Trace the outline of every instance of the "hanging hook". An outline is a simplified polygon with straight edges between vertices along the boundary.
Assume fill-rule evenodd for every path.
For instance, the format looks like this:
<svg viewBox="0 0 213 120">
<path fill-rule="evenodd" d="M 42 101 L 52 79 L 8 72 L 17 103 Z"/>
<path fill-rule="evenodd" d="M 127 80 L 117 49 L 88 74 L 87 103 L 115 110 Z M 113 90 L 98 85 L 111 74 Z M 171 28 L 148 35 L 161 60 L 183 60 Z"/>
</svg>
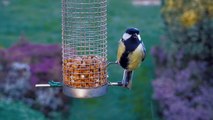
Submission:
<svg viewBox="0 0 213 120">
<path fill-rule="evenodd" d="M 116 82 L 108 82 L 108 85 L 111 86 L 123 86 L 122 82 L 120 81 Z"/>
<path fill-rule="evenodd" d="M 108 67 L 113 64 L 118 64 L 117 60 L 116 62 L 108 62 L 107 67 Z"/>
<path fill-rule="evenodd" d="M 130 71 L 124 70 L 123 74 L 123 78 L 122 81 L 114 82 L 108 82 L 108 85 L 111 86 L 121 86 L 126 88 L 131 89 L 132 83 L 132 81 L 133 71 Z M 107 68 L 108 67 L 113 64 L 119 64 L 117 61 L 115 62 L 110 62 L 107 64 Z"/>
</svg>

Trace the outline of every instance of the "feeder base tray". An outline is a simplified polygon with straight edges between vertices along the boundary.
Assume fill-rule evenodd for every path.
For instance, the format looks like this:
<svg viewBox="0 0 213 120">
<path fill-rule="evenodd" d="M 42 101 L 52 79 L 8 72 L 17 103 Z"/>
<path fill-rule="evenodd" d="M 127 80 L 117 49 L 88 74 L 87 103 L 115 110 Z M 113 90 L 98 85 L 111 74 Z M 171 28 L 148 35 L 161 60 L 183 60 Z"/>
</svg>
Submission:
<svg viewBox="0 0 213 120">
<path fill-rule="evenodd" d="M 108 87 L 107 83 L 106 85 L 96 88 L 85 89 L 79 88 L 75 88 L 69 87 L 65 85 L 63 87 L 63 93 L 66 95 L 70 97 L 79 98 L 87 98 L 98 97 L 104 95 L 107 91 Z"/>
</svg>

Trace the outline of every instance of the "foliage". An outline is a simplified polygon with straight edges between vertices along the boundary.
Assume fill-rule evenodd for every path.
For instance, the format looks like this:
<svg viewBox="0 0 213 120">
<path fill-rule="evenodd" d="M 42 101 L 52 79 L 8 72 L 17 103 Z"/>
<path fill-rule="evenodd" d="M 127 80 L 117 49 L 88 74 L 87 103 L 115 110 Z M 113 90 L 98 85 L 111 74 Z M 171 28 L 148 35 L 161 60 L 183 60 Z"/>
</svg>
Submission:
<svg viewBox="0 0 213 120">
<path fill-rule="evenodd" d="M 166 37 L 163 37 L 161 46 L 154 47 L 152 50 L 152 54 L 155 58 L 156 69 L 156 73 L 157 79 L 153 82 L 154 90 L 154 97 L 159 103 L 162 112 L 160 112 L 165 120 L 209 120 L 213 119 L 213 105 L 212 103 L 213 95 L 211 94 L 213 90 L 213 73 L 212 75 L 213 67 L 213 41 L 213 37 L 212 33 L 213 29 L 213 20 L 212 11 L 209 11 L 213 5 L 213 2 L 210 0 L 200 1 L 202 0 L 165 0 L 162 9 L 162 13 L 167 31 Z"/>
<path fill-rule="evenodd" d="M 213 41 L 212 43 L 213 36 L 212 31 L 213 33 L 213 1 L 211 0 L 204 0 L 206 1 L 200 0 L 165 0 L 162 9 L 162 15 L 164 19 L 166 26 L 167 31 L 171 44 L 172 49 L 178 51 L 181 49 L 190 57 L 192 57 L 195 59 L 212 59 L 213 55 Z"/>
<path fill-rule="evenodd" d="M 66 105 L 68 99 L 63 96 L 61 89 L 57 88 L 43 88 L 43 89 L 33 87 L 37 83 L 46 83 L 50 80 L 60 81 L 62 77 L 61 70 L 61 48 L 57 45 L 38 45 L 27 42 L 23 37 L 21 41 L 10 48 L 1 51 L 3 58 L 0 59 L 0 65 L 1 69 L 0 74 L 1 79 L 0 90 L 3 91 L 3 97 L 0 99 L 8 100 L 6 101 L 20 100 L 28 105 L 33 108 L 41 111 L 47 116 L 51 117 L 52 112 L 57 111 L 64 111 L 64 112 L 68 109 Z"/>
</svg>

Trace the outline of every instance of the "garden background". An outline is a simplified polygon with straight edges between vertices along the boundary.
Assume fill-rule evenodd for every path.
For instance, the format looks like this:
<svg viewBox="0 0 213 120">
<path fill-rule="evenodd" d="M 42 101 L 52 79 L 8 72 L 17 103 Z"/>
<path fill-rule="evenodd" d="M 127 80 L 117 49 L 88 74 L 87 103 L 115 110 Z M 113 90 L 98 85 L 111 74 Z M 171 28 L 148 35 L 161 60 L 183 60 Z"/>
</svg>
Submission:
<svg viewBox="0 0 213 120">
<path fill-rule="evenodd" d="M 131 27 L 138 27 L 141 31 L 141 35 L 147 50 L 147 56 L 140 68 L 135 71 L 133 81 L 133 87 L 131 91 L 120 87 L 111 87 L 106 95 L 97 98 L 87 99 L 80 99 L 68 98 L 62 95 L 61 90 L 57 88 L 39 89 L 35 89 L 33 85 L 38 82 L 44 83 L 51 79 L 61 81 L 61 1 L 43 0 L 1 0 L 0 4 L 0 97 L 0 117 L 6 120 L 19 119 L 30 120 L 61 119 L 84 120 L 107 120 L 111 119 L 124 120 L 158 120 L 163 119 L 170 120 L 208 120 L 213 118 L 211 114 L 213 106 L 210 102 L 213 98 L 210 94 L 208 97 L 204 96 L 212 92 L 211 86 L 205 86 L 210 80 L 212 65 L 207 62 L 212 60 L 206 56 L 211 56 L 212 46 L 212 42 L 209 42 L 209 52 L 203 52 L 188 53 L 186 49 L 179 49 L 184 46 L 185 40 L 181 44 L 174 42 L 168 42 L 171 38 L 171 41 L 182 36 L 180 40 L 185 39 L 192 41 L 195 40 L 181 35 L 193 31 L 191 27 L 196 27 L 201 20 L 193 16 L 193 11 L 179 22 L 176 16 L 182 16 L 182 11 L 179 15 L 177 11 L 182 8 L 176 8 L 177 5 L 176 0 L 166 0 L 161 2 L 165 6 L 162 10 L 160 6 L 147 6 L 133 5 L 131 0 L 108 0 L 108 61 L 116 61 L 116 46 L 126 28 Z M 121 79 L 123 71 L 119 66 L 113 66 L 108 69 L 110 81 L 117 81 Z M 213 9 L 208 7 L 208 13 L 201 18 L 208 18 L 208 30 L 212 30 L 212 17 L 210 16 Z M 204 38 L 190 46 L 199 46 L 204 49 L 204 44 L 198 45 L 197 43 L 203 43 L 204 39 L 212 40 L 212 35 L 209 37 Z M 204 30 L 202 35 L 197 33 L 192 34 L 192 38 L 199 36 L 204 36 L 209 32 Z M 186 116 L 192 117 L 195 113 L 201 113 L 192 119 L 188 119 Z M 200 82 L 200 79 L 207 79 L 205 83 Z M 203 53 L 204 57 L 200 58 L 198 54 Z M 187 7 L 194 2 L 185 3 Z M 197 94 L 205 93 L 203 97 Z M 185 23 L 183 27 L 178 23 Z M 193 68 L 199 70 L 191 72 Z M 213 3 L 209 0 L 207 0 L 210 5 Z M 182 81 L 181 84 L 173 81 Z M 194 80 L 196 84 L 189 82 Z M 194 102 L 194 96 L 198 96 Z M 202 112 L 206 108 L 208 112 Z M 192 88 L 193 89 L 187 90 L 185 88 Z M 173 51 L 171 46 L 175 46 Z M 189 66 L 189 68 L 184 68 L 184 66 Z M 185 52 L 179 53 L 179 50 Z M 185 116 L 182 118 L 177 118 L 181 116 Z M 186 85 L 184 88 L 179 87 Z M 206 73 L 207 77 L 203 77 Z M 209 116 L 204 118 L 201 116 Z M 191 80 L 191 73 L 193 80 Z M 184 9 L 183 12 L 188 10 Z M 176 32 L 178 33 L 175 37 Z"/>
</svg>

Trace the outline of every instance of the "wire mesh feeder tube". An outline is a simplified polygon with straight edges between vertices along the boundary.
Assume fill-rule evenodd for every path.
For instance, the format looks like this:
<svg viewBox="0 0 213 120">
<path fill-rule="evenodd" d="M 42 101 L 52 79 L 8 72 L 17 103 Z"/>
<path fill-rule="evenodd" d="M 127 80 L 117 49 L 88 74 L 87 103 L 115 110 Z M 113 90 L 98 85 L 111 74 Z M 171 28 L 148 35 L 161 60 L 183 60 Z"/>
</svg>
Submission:
<svg viewBox="0 0 213 120">
<path fill-rule="evenodd" d="M 106 93 L 107 89 L 107 69 L 106 71 L 107 63 L 107 4 L 107 0 L 62 0 L 62 45 L 63 49 L 62 53 L 63 61 L 63 90 L 64 94 L 72 97 L 83 98 L 95 97 L 100 96 Z"/>
</svg>

